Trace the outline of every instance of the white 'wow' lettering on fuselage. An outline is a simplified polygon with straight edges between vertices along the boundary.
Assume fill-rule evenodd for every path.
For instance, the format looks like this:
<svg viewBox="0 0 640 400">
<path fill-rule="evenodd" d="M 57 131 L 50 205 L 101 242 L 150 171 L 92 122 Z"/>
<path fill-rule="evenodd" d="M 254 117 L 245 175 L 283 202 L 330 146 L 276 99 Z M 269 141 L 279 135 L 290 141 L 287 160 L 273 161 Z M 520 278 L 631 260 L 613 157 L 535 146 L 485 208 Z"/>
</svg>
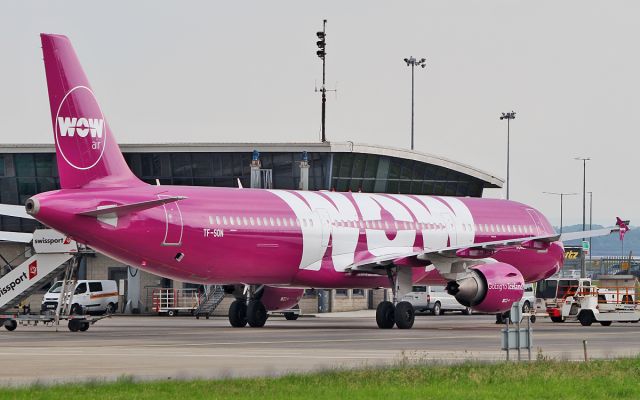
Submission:
<svg viewBox="0 0 640 400">
<path fill-rule="evenodd" d="M 312 219 L 315 224 L 301 227 L 303 242 L 302 256 L 299 269 L 319 270 L 328 248 L 335 271 L 343 271 L 356 260 L 356 251 L 361 230 L 365 232 L 366 250 L 374 256 L 413 252 L 418 237 L 422 238 L 421 248 L 427 250 L 440 249 L 448 246 L 473 243 L 474 233 L 471 227 L 475 225 L 470 211 L 459 199 L 442 197 L 370 194 L 365 193 L 311 192 L 270 191 L 286 202 L 299 219 Z"/>
</svg>

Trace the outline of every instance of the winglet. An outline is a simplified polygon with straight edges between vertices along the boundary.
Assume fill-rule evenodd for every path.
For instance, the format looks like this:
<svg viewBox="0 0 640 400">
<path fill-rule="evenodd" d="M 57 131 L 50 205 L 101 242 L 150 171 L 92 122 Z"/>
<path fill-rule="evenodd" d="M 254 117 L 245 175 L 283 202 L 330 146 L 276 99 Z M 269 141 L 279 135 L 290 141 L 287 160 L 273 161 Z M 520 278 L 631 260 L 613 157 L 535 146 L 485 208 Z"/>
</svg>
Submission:
<svg viewBox="0 0 640 400">
<path fill-rule="evenodd" d="M 616 218 L 616 224 L 619 228 L 620 241 L 621 240 L 623 240 L 626 233 L 626 232 L 630 230 L 629 226 L 630 220 L 621 220 L 621 218 L 617 217 Z"/>
</svg>

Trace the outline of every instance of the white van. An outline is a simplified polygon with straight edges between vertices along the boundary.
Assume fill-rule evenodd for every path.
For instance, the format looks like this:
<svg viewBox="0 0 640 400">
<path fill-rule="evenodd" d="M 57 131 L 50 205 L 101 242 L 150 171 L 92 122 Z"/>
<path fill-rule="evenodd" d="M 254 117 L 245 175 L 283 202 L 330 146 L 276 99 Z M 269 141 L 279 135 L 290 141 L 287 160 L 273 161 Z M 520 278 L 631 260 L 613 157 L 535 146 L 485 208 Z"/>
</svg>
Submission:
<svg viewBox="0 0 640 400">
<path fill-rule="evenodd" d="M 94 313 L 98 314 L 115 312 L 118 307 L 118 291 L 116 281 L 110 280 L 78 280 L 75 289 L 71 305 L 70 314 Z M 43 298 L 41 309 L 42 313 L 55 311 L 57 307 L 62 287 L 62 281 L 56 281 L 45 294 Z"/>
<path fill-rule="evenodd" d="M 454 296 L 448 294 L 444 286 L 417 285 L 412 287 L 412 291 L 404 296 L 400 301 L 407 301 L 412 304 L 415 310 L 422 312 L 428 311 L 435 315 L 440 315 L 446 311 L 459 311 L 466 315 L 470 315 L 472 312 L 471 308 L 464 306 L 457 301 Z"/>
</svg>

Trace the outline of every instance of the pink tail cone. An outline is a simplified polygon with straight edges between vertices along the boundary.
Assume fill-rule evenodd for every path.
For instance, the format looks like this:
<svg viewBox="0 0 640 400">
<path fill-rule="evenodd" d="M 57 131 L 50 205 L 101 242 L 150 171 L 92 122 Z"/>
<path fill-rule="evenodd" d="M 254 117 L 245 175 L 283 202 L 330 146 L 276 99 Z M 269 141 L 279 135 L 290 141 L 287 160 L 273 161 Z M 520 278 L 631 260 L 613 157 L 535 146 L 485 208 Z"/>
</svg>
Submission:
<svg viewBox="0 0 640 400">
<path fill-rule="evenodd" d="M 129 169 L 115 140 L 69 39 L 63 35 L 41 34 L 42 47 L 50 102 L 52 123 L 57 151 L 57 163 L 62 188 L 101 187 L 127 187 L 144 185 Z"/>
</svg>

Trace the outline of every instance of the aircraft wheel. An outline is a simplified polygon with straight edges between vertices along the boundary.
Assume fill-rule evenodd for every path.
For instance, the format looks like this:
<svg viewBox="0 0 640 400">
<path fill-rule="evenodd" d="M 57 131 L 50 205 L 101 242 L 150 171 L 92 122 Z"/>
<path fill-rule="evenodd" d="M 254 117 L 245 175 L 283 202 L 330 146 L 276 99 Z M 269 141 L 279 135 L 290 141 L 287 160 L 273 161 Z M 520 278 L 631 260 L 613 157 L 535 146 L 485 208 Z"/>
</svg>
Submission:
<svg viewBox="0 0 640 400">
<path fill-rule="evenodd" d="M 383 301 L 377 306 L 376 313 L 376 321 L 379 328 L 384 329 L 390 329 L 394 327 L 395 321 L 395 307 L 391 302 L 387 301 Z"/>
<path fill-rule="evenodd" d="M 284 314 L 286 320 L 297 320 L 299 316 L 298 314 L 292 312 L 288 312 Z"/>
<path fill-rule="evenodd" d="M 590 312 L 582 312 L 578 317 L 578 319 L 582 326 L 588 326 L 592 325 L 594 318 L 593 319 L 593 314 Z"/>
<path fill-rule="evenodd" d="M 247 307 L 244 300 L 236 300 L 230 305 L 229 312 L 229 321 L 232 327 L 244 327 L 247 323 Z"/>
<path fill-rule="evenodd" d="M 80 320 L 72 319 L 68 321 L 68 329 L 72 332 L 76 332 L 80 330 L 81 326 Z"/>
<path fill-rule="evenodd" d="M 394 317 L 396 326 L 400 329 L 409 329 L 413 326 L 415 319 L 415 311 L 413 305 L 408 302 L 404 301 L 397 304 L 395 308 L 395 313 Z"/>
<path fill-rule="evenodd" d="M 266 309 L 264 305 L 261 301 L 257 300 L 251 300 L 247 308 L 246 313 L 246 317 L 248 324 L 252 327 L 262 327 L 265 325 L 268 315 Z"/>
<path fill-rule="evenodd" d="M 8 319 L 4 321 L 3 325 L 7 331 L 14 331 L 17 327 L 17 321 L 12 319 Z"/>
<path fill-rule="evenodd" d="M 90 326 L 90 323 L 85 321 L 80 324 L 79 331 L 84 332 L 88 330 Z"/>
</svg>

